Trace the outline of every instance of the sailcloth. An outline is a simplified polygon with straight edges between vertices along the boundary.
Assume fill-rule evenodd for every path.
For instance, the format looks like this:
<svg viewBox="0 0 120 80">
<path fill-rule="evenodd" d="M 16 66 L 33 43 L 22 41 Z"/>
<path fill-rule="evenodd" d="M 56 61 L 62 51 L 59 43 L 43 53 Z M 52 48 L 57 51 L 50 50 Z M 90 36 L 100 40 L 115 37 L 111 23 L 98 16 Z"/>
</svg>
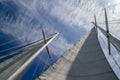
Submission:
<svg viewBox="0 0 120 80">
<path fill-rule="evenodd" d="M 98 40 L 95 28 L 94 27 L 88 35 L 87 35 L 81 40 L 76 44 L 69 50 L 55 63 L 46 71 L 37 78 L 36 80 L 118 80 L 118 79 L 114 73 L 112 69 L 107 61 L 101 48 Z"/>
</svg>

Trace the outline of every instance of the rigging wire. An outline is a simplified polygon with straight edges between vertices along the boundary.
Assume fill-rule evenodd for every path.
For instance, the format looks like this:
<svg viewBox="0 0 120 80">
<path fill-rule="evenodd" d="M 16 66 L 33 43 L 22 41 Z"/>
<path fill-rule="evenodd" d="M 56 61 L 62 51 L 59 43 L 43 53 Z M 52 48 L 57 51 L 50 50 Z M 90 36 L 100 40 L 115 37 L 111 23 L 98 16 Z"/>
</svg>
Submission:
<svg viewBox="0 0 120 80">
<path fill-rule="evenodd" d="M 36 72 L 39 66 L 40 61 L 42 61 L 41 58 L 41 56 L 38 62 L 32 75 L 32 78 L 30 79 L 33 79 Z M 46 67 L 48 63 L 49 58 L 48 56 L 47 60 L 46 60 L 42 70 L 42 73 Z M 45 43 L 46 43 L 46 42 L 45 41 Z M 44 61 L 43 60 L 43 62 L 44 62 Z"/>
<path fill-rule="evenodd" d="M 14 40 L 13 40 L 0 44 L 0 46 L 4 46 L 5 45 L 16 41 L 19 40 L 18 38 Z"/>
<path fill-rule="evenodd" d="M 10 48 L 6 49 L 1 51 L 0 52 L 5 52 L 6 51 L 13 50 L 11 52 L 22 48 L 27 47 L 27 46 L 32 45 L 42 40 L 42 39 L 34 41 L 33 42 L 21 45 L 16 47 L 17 46 Z M 5 54 L 0 54 L 0 56 L 3 55 Z"/>
<path fill-rule="evenodd" d="M 11 59 L 11 56 L 14 57 L 16 55 L 20 54 L 18 52 L 20 52 L 21 50 L 24 49 L 24 52 L 26 49 L 30 49 L 36 46 L 37 44 L 36 45 L 32 45 L 30 48 L 28 47 L 28 48 L 25 48 L 25 47 L 22 48 L 18 50 L 16 50 L 8 53 L 7 55 L 4 55 L 0 57 L 0 60 L 2 60 L 2 61 L 0 61 L 0 62 L 4 62 L 5 60 L 2 60 L 3 59 L 6 58 L 10 56 Z M 38 43 L 39 44 L 39 43 Z M 26 46 L 27 47 L 27 46 Z M 25 49 L 24 48 L 25 48 Z M 23 51 L 22 52 L 23 52 Z M 9 59 L 9 58 L 8 59 Z"/>
<path fill-rule="evenodd" d="M 39 40 L 37 40 L 30 43 L 26 43 L 19 46 L 17 46 L 10 48 L 2 50 L 0 52 L 4 52 L 10 50 L 23 47 L 29 45 L 33 44 L 40 41 L 41 40 L 43 40 L 41 39 Z"/>
<path fill-rule="evenodd" d="M 28 53 L 32 52 L 33 53 L 31 50 L 35 48 L 33 47 L 29 48 L 32 49 L 28 52 L 25 53 Z M 25 56 L 25 60 L 24 61 L 28 59 L 30 55 L 30 53 L 29 56 Z M 13 69 L 17 67 L 17 65 L 13 68 Z M 16 57 L 19 58 L 19 56 Z M 38 47 L 37 45 L 36 47 Z M 32 54 L 31 55 L 32 57 Z M 15 60 L 15 59 L 14 58 L 14 60 Z"/>
<path fill-rule="evenodd" d="M 19 37 L 21 38 L 17 38 L 13 40 L 0 44 L 0 46 L 2 46 L 12 43 L 16 41 L 21 40 L 26 37 Z"/>
<path fill-rule="evenodd" d="M 20 72 L 24 71 L 26 67 L 28 67 L 29 64 L 38 56 L 41 51 L 43 51 L 43 50 L 47 45 L 48 47 L 48 43 L 49 44 L 57 37 L 59 33 L 56 33 L 46 44 L 41 47 L 41 49 L 40 49 L 31 57 L 17 70 L 13 75 L 8 78 L 10 79 L 14 79 L 19 75 L 22 73 Z M 22 70 L 22 71 L 21 71 L 21 70 Z"/>
<path fill-rule="evenodd" d="M 15 63 L 12 62 L 16 61 L 17 58 L 17 62 L 18 61 L 22 59 L 22 61 L 20 64 L 19 67 L 21 64 L 22 63 L 23 64 L 22 62 L 26 62 L 25 61 L 31 56 L 29 55 L 34 55 L 30 53 L 32 52 L 33 54 L 32 50 L 33 51 L 32 49 L 37 48 L 40 46 L 39 45 L 35 46 L 31 47 L 30 46 L 29 51 L 26 52 L 26 50 L 22 55 L 16 56 L 14 57 L 11 63 L 11 60 L 7 65 L 7 66 L 5 64 L 3 67 L 4 68 L 8 68 L 6 67 L 8 66 L 11 66 L 15 64 Z M 15 71 L 13 70 L 16 69 L 18 66 L 19 65 L 15 65 L 11 70 L 11 71 Z M 9 75 L 11 73 L 6 73 Z M 31 54 L 26 54 L 29 53 Z M 23 56 L 24 56 L 24 57 L 23 58 Z M 2 70 L 3 70 L 3 69 L 2 68 Z M 5 70 L 6 69 L 4 69 L 4 70 Z"/>
<path fill-rule="evenodd" d="M 115 63 L 119 68 L 120 70 L 120 66 L 119 65 L 113 56 L 111 56 L 113 60 Z M 107 46 L 108 46 L 102 36 L 101 38 L 103 43 Z M 103 34 L 101 31 L 100 32 Z"/>
<path fill-rule="evenodd" d="M 2 55 L 1 53 L 0 55 L 0 59 L 7 58 L 5 57 L 17 55 L 17 53 L 21 50 L 25 49 L 26 50 L 28 46 L 29 49 L 29 47 L 34 45 L 38 42 L 34 42 L 36 43 L 27 44 L 19 47 L 11 51 L 7 52 L 7 53 Z M 54 34 L 51 34 L 53 35 L 49 35 L 51 36 L 47 38 L 47 40 L 51 38 Z M 43 39 L 40 39 L 41 43 Z M 39 40 L 38 41 L 39 43 Z"/>
<path fill-rule="evenodd" d="M 120 22 L 120 20 L 111 20 L 107 22 L 110 24 L 119 24 Z M 96 22 L 100 24 L 105 24 L 105 20 L 104 22 Z"/>
<path fill-rule="evenodd" d="M 118 20 L 111 20 L 107 22 L 113 22 L 108 24 L 120 24 L 120 19 L 116 19 Z M 115 6 L 120 5 L 120 3 L 115 3 L 117 4 L 110 5 L 104 8 L 102 8 L 102 12 L 105 8 L 109 8 Z M 105 24 L 105 20 L 104 22 L 97 22 L 100 24 Z"/>
<path fill-rule="evenodd" d="M 116 35 L 115 33 L 114 33 L 110 31 L 111 36 L 112 34 L 115 35 Z M 117 24 L 115 23 L 108 23 L 111 24 Z M 118 26 L 113 26 L 116 27 L 120 27 Z M 118 36 L 119 35 L 120 37 L 120 34 L 117 34 Z M 103 24 L 105 24 L 104 22 Z M 120 23 L 119 22 L 119 24 L 120 24 Z M 117 38 L 118 37 L 116 37 L 116 38 Z M 119 40 L 119 39 L 118 38 L 118 40 Z M 115 37 L 115 36 L 114 36 L 114 37 Z"/>
<path fill-rule="evenodd" d="M 11 50 L 14 51 L 13 49 L 16 49 L 14 50 L 18 49 L 17 50 L 27 46 L 34 44 L 40 41 L 41 41 L 42 43 L 43 39 L 39 39 L 39 40 L 32 41 L 31 43 L 26 43 L 19 46 L 17 46 L 10 48 L 0 51 L 0 53 L 3 52 Z M 53 35 L 49 35 L 51 36 L 47 38 L 47 40 L 51 38 L 54 34 L 51 34 Z M 0 55 L 2 55 L 1 53 Z"/>
<path fill-rule="evenodd" d="M 45 64 L 42 71 L 43 72 L 47 66 L 49 60 L 49 56 L 45 62 Z"/>
<path fill-rule="evenodd" d="M 36 66 L 34 71 L 33 72 L 31 80 L 33 80 L 33 78 L 35 74 L 35 73 L 37 70 L 39 66 L 39 64 L 42 58 L 43 53 L 41 54 Z"/>
<path fill-rule="evenodd" d="M 120 24 L 120 22 L 107 22 L 110 24 Z M 98 24 L 105 24 L 105 22 L 101 23 Z"/>
<path fill-rule="evenodd" d="M 120 19 L 114 19 L 116 20 L 111 20 L 107 22 L 120 22 Z"/>
<path fill-rule="evenodd" d="M 115 34 L 116 35 L 115 33 L 110 32 L 112 33 L 109 33 L 115 38 L 117 39 L 118 41 L 119 39 L 120 40 L 119 38 L 118 40 L 118 38 L 117 36 L 118 36 L 120 36 L 120 33 L 119 35 L 118 33 L 116 37 Z"/>
<path fill-rule="evenodd" d="M 39 66 L 39 64 L 42 58 L 40 58 L 37 64 L 37 66 L 36 66 L 31 79 L 32 80 Z M 48 56 L 47 60 L 46 60 L 42 70 L 42 72 L 44 72 L 44 68 L 45 69 L 48 64 L 49 66 L 48 62 L 49 58 Z"/>
<path fill-rule="evenodd" d="M 112 36 L 119 40 L 115 35 L 116 35 L 115 33 L 114 33 L 110 31 L 110 34 L 115 36 Z M 106 24 L 104 23 L 98 23 L 101 24 Z M 120 34 L 117 34 L 118 36 L 119 35 L 120 37 Z M 92 23 L 93 23 L 93 22 L 92 21 Z M 115 27 L 116 27 L 116 26 L 115 25 Z"/>
</svg>

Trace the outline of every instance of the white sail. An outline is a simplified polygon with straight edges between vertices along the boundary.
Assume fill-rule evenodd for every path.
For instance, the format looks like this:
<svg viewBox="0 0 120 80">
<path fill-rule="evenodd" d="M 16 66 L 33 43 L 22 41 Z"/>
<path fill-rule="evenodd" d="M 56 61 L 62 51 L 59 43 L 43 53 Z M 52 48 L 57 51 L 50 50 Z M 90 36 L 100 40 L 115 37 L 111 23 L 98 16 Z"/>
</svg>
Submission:
<svg viewBox="0 0 120 80">
<path fill-rule="evenodd" d="M 112 69 L 107 61 L 101 48 L 99 43 L 95 29 L 94 27 L 89 34 L 90 35 L 86 36 L 79 42 L 68 51 L 54 64 L 46 71 L 37 78 L 37 80 L 118 80 L 117 76 L 114 73 Z"/>
</svg>

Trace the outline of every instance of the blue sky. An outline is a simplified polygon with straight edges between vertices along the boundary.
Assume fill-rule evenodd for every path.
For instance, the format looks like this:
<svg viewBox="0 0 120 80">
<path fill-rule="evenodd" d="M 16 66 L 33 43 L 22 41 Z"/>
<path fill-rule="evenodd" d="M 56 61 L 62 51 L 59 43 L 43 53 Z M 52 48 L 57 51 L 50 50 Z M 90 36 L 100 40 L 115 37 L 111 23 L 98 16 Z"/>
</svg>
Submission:
<svg viewBox="0 0 120 80">
<path fill-rule="evenodd" d="M 56 40 L 50 44 L 50 49 L 53 56 L 60 56 L 74 44 L 79 40 L 86 34 L 88 33 L 93 26 L 94 25 L 90 23 L 95 19 L 93 17 L 95 13 L 97 17 L 98 24 L 102 26 L 104 26 L 103 28 L 105 28 L 105 25 L 103 24 L 99 24 L 99 23 L 104 23 L 104 15 L 103 8 L 107 7 L 108 14 L 109 18 L 109 20 L 116 20 L 120 19 L 118 16 L 120 16 L 120 9 L 119 11 L 120 5 L 112 6 L 110 5 L 119 4 L 120 2 L 120 0 L 74 0 L 8 0 L 1 0 L 0 3 L 0 23 L 1 21 L 0 27 L 0 31 L 3 32 L 3 33 L 13 37 L 13 39 L 19 38 L 19 42 L 21 43 L 25 43 L 42 38 L 41 31 L 41 29 L 44 29 L 47 36 L 56 32 L 60 32 L 60 34 Z M 119 36 L 120 28 L 117 26 L 120 24 L 115 25 L 115 24 L 111 25 L 110 26 L 110 33 L 114 35 L 116 38 L 120 39 L 120 34 Z M 58 58 L 51 60 L 51 62 L 53 62 Z M 38 56 L 37 60 L 39 58 Z"/>
</svg>

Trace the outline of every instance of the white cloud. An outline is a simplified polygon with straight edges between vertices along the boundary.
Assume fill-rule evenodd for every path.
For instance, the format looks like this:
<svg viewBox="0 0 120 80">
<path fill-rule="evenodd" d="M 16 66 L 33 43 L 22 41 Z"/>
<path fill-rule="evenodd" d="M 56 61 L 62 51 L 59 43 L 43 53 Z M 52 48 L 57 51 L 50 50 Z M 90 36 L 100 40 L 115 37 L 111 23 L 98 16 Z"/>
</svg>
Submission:
<svg viewBox="0 0 120 80">
<path fill-rule="evenodd" d="M 5 18 L 1 13 L 2 18 L 0 18 L 0 23 L 1 21 L 0 28 L 1 30 L 6 33 L 18 38 L 18 37 L 22 37 L 24 38 L 20 41 L 26 42 L 42 38 L 41 32 L 41 28 L 45 28 L 44 29 L 47 35 L 52 34 L 59 31 L 54 27 L 74 27 L 70 29 L 76 28 L 80 28 L 79 29 L 75 29 L 77 33 L 78 32 L 80 32 L 82 27 L 88 31 L 93 27 L 93 26 L 90 21 L 94 21 L 94 14 L 96 14 L 97 18 L 98 25 L 105 29 L 105 24 L 100 24 L 101 22 L 104 23 L 105 19 L 104 18 L 104 13 L 103 8 L 106 7 L 107 7 L 107 11 L 109 20 L 118 20 L 120 15 L 120 6 L 118 3 L 120 3 L 120 0 L 12 0 L 10 1 L 14 1 L 17 5 L 19 9 L 17 14 L 17 18 L 16 22 L 12 21 L 14 20 L 12 16 L 9 20 L 8 16 L 6 17 Z M 50 48 L 50 52 L 51 50 L 54 54 L 55 55 L 60 55 L 65 51 L 73 45 L 65 38 L 61 35 L 49 46 Z M 112 33 L 116 38 L 120 39 L 120 34 L 119 36 L 120 29 L 118 24 L 111 24 L 109 25 L 110 29 L 110 33 Z M 52 19 L 51 21 L 51 16 L 58 19 L 60 21 L 61 25 L 63 23 L 68 25 L 66 26 L 59 26 L 60 24 L 55 25 L 55 23 Z M 37 19 L 37 24 L 33 24 L 35 23 L 31 20 L 35 21 L 34 18 Z M 102 43 L 100 44 L 105 45 L 106 44 Z M 115 6 L 114 4 L 118 4 L 118 5 Z M 104 49 L 105 53 L 107 50 Z M 4 1 L 8 1 L 6 0 L 1 0 Z M 117 57 L 115 56 L 117 59 L 118 55 L 117 54 Z M 3 18 L 5 19 L 4 20 L 3 22 Z M 83 36 L 85 35 L 80 35 Z M 73 32 L 75 32 L 74 30 Z M 106 46 L 102 46 L 104 47 Z M 66 33 L 67 35 L 67 32 Z"/>
</svg>

